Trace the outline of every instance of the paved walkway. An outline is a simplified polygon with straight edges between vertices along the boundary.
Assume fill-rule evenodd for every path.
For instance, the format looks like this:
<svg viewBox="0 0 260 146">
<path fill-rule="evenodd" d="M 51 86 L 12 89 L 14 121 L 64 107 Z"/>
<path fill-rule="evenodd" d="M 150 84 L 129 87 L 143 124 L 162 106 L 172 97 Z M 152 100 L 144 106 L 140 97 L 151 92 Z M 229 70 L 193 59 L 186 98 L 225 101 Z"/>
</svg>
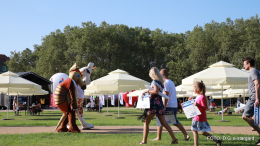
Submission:
<svg viewBox="0 0 260 146">
<path fill-rule="evenodd" d="M 88 130 L 81 130 L 81 132 L 86 133 L 92 133 L 107 134 L 111 134 L 130 133 L 142 133 L 143 131 L 143 126 L 95 126 L 95 128 Z M 1 127 L 0 125 L 0 134 L 19 134 L 38 133 L 48 133 L 53 132 L 56 127 L 56 126 L 41 126 L 21 127 Z M 251 131 L 251 127 L 245 127 L 225 126 L 211 126 L 212 131 L 210 133 L 232 134 L 242 134 L 257 135 L 257 132 L 253 131 Z M 180 132 L 175 126 L 171 126 L 173 130 L 174 134 Z M 156 126 L 150 126 L 150 132 L 156 132 Z M 190 130 L 190 126 L 184 126 L 184 127 L 187 131 L 188 132 L 193 132 Z M 167 132 L 164 128 L 163 132 Z"/>
</svg>

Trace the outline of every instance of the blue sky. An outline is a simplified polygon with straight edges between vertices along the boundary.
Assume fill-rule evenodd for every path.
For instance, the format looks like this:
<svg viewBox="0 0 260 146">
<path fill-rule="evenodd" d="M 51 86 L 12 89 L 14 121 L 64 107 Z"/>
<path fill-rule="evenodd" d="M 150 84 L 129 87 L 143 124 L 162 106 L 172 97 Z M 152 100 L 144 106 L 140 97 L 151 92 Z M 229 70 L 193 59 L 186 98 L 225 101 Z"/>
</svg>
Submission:
<svg viewBox="0 0 260 146">
<path fill-rule="evenodd" d="M 0 53 L 9 56 L 11 51 L 22 51 L 27 48 L 33 50 L 33 45 L 36 44 L 41 45 L 41 38 L 58 29 L 63 30 L 66 25 L 75 26 L 81 26 L 82 21 L 83 22 L 91 21 L 99 26 L 103 20 L 110 24 L 124 24 L 130 27 L 134 27 L 137 26 L 153 30 L 158 28 L 169 33 L 184 33 L 189 30 L 192 31 L 196 25 L 203 26 L 213 20 L 217 22 L 225 22 L 229 16 L 232 20 L 239 18 L 249 19 L 251 17 L 260 14 L 260 0 L 185 0 L 110 0 L 76 0 L 74 1 L 62 0 L 0 0 Z"/>
</svg>

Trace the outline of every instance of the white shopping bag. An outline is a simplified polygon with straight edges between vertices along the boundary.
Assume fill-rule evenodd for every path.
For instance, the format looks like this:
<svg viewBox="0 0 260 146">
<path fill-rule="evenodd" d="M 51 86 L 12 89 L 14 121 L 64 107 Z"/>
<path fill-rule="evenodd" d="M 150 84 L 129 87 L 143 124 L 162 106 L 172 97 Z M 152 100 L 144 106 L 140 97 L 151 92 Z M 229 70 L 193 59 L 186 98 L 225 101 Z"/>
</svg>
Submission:
<svg viewBox="0 0 260 146">
<path fill-rule="evenodd" d="M 176 119 L 174 115 L 173 111 L 165 111 L 165 119 L 167 124 L 176 124 Z"/>
<path fill-rule="evenodd" d="M 150 99 L 148 94 L 145 94 L 144 97 L 142 93 L 139 94 L 141 95 L 139 95 L 137 104 L 136 108 L 145 109 L 149 109 L 150 107 Z"/>
</svg>

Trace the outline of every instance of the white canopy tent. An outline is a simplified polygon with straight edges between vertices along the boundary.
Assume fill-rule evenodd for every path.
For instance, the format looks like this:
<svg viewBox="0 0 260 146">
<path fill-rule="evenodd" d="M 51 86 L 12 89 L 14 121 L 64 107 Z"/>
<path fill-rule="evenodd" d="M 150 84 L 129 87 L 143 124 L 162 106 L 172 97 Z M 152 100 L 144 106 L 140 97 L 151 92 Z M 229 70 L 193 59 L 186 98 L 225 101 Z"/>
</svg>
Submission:
<svg viewBox="0 0 260 146">
<path fill-rule="evenodd" d="M 210 66 L 206 69 L 193 75 L 186 78 L 182 80 L 182 84 L 185 85 L 193 85 L 194 82 L 198 81 L 202 81 L 204 82 L 206 86 L 214 86 L 218 85 L 222 86 L 227 85 L 243 85 L 247 84 L 249 75 L 248 73 L 237 68 L 233 67 L 234 65 L 229 63 L 223 62 L 225 61 L 220 61 Z"/>
<path fill-rule="evenodd" d="M 143 80 L 130 75 L 125 71 L 118 69 L 107 74 L 110 74 L 106 76 L 105 76 L 91 82 L 91 84 L 86 87 L 88 88 L 84 91 L 86 92 L 90 92 L 91 93 L 94 89 L 96 95 L 97 94 L 103 94 L 104 96 L 104 92 L 110 92 L 110 94 L 118 94 L 122 92 L 126 92 L 134 90 L 142 89 L 146 89 L 145 85 L 149 85 L 150 83 Z M 118 102 L 118 118 L 120 118 L 119 111 L 119 99 Z"/>
<path fill-rule="evenodd" d="M 116 93 L 124 92 L 133 90 L 146 89 L 144 85 L 149 85 L 150 83 L 143 80 L 130 75 L 126 72 L 122 70 L 118 69 L 107 74 L 110 74 L 106 76 L 105 76 L 91 82 L 91 84 L 87 86 L 87 90 L 103 91 L 107 91 L 111 92 Z"/>
<path fill-rule="evenodd" d="M 221 88 L 222 93 L 223 91 L 223 86 L 226 85 L 239 85 L 246 86 L 246 85 L 248 82 L 248 78 L 249 74 L 248 73 L 237 68 L 233 67 L 235 65 L 222 61 L 220 61 L 210 66 L 206 69 L 193 75 L 186 78 L 182 80 L 182 84 L 186 86 L 187 85 L 188 86 L 193 85 L 194 82 L 199 81 L 203 81 L 203 83 L 207 86 L 214 86 L 219 85 Z M 221 104 L 223 111 L 223 98 Z M 223 120 L 223 112 L 222 114 L 222 122 Z"/>
<path fill-rule="evenodd" d="M 7 94 L 9 98 L 9 94 L 12 93 L 16 93 L 16 96 L 18 93 L 34 91 L 39 90 L 41 90 L 41 86 L 23 78 L 19 77 L 20 76 L 16 74 L 9 71 L 1 74 L 0 75 L 0 86 L 1 92 Z M 8 119 L 9 108 L 9 104 L 8 102 L 7 113 L 7 121 L 9 118 Z"/>
</svg>

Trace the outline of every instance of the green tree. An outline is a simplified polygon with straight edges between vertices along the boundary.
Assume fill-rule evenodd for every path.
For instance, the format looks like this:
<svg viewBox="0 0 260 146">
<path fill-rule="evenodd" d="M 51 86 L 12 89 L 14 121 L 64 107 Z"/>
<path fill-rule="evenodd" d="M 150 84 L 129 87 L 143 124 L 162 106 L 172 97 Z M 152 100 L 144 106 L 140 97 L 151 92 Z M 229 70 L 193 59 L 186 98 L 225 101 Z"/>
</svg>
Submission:
<svg viewBox="0 0 260 146">
<path fill-rule="evenodd" d="M 21 52 L 20 51 L 16 52 L 17 51 L 11 52 L 10 61 L 6 62 L 6 64 L 8 67 L 9 71 L 16 72 L 24 72 L 33 71 L 35 69 L 36 65 L 36 60 L 38 59 L 37 55 L 33 54 L 33 52 L 29 49 L 27 48 Z"/>
</svg>

